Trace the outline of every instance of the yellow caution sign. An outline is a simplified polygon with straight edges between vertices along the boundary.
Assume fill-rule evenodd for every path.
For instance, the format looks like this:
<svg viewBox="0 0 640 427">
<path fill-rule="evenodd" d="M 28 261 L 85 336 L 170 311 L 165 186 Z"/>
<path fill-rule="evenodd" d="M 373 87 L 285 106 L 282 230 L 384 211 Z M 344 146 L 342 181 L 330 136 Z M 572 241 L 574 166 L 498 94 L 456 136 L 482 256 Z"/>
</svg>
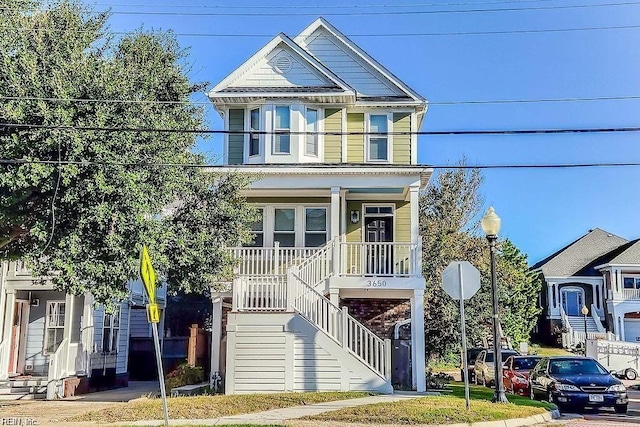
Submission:
<svg viewBox="0 0 640 427">
<path fill-rule="evenodd" d="M 146 290 L 150 304 L 156 304 L 156 274 L 153 267 L 147 250 L 146 245 L 143 245 L 141 252 L 140 261 L 140 275 Z"/>
<path fill-rule="evenodd" d="M 147 305 L 147 309 L 148 321 L 151 323 L 159 323 L 160 321 L 160 312 L 158 304 L 154 303 L 151 303 Z"/>
</svg>

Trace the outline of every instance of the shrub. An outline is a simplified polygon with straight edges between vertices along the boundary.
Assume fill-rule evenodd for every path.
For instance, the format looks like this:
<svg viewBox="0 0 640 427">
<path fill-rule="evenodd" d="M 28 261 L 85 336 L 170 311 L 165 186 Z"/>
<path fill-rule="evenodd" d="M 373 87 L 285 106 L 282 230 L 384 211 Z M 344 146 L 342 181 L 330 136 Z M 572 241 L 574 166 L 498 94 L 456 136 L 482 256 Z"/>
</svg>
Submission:
<svg viewBox="0 0 640 427">
<path fill-rule="evenodd" d="M 439 372 L 435 374 L 433 373 L 431 368 L 429 368 L 426 374 L 426 390 L 435 389 L 440 390 L 444 389 L 449 383 L 454 380 L 452 376 L 442 372 Z"/>
<path fill-rule="evenodd" d="M 188 363 L 183 363 L 170 373 L 166 375 L 165 380 L 167 391 L 171 391 L 171 389 L 182 386 L 196 384 L 205 381 L 205 374 L 202 367 L 189 365 Z"/>
</svg>

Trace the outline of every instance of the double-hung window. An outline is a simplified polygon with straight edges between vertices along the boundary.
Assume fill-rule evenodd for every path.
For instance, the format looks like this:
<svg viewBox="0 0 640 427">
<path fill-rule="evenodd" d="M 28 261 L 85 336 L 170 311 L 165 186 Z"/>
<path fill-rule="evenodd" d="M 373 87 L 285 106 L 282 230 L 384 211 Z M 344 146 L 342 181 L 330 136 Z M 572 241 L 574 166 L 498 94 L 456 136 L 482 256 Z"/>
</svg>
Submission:
<svg viewBox="0 0 640 427">
<path fill-rule="evenodd" d="M 47 354 L 53 354 L 62 342 L 64 334 L 65 318 L 65 301 L 49 301 L 47 304 L 46 316 L 45 347 L 44 352 Z"/>
<path fill-rule="evenodd" d="M 118 307 L 114 313 L 105 313 L 104 315 L 102 333 L 102 351 L 106 353 L 117 352 L 119 340 L 120 322 L 120 311 Z"/>
<path fill-rule="evenodd" d="M 623 277 L 623 285 L 625 289 L 640 289 L 640 276 L 635 277 L 631 277 L 627 276 L 628 277 Z"/>
<path fill-rule="evenodd" d="M 275 111 L 275 118 L 274 129 L 275 133 L 274 144 L 274 154 L 290 154 L 290 136 L 289 132 L 291 131 L 290 124 L 290 106 L 276 106 Z"/>
<path fill-rule="evenodd" d="M 295 247 L 295 229 L 296 217 L 294 208 L 276 208 L 274 211 L 275 220 L 274 225 L 274 232 L 273 236 L 274 242 L 279 242 L 282 247 Z"/>
<path fill-rule="evenodd" d="M 257 108 L 250 111 L 250 124 L 249 145 L 249 156 L 255 156 L 260 154 L 260 135 L 252 132 L 256 131 L 260 131 L 260 110 Z"/>
<path fill-rule="evenodd" d="M 306 130 L 307 132 L 306 137 L 305 154 L 312 156 L 318 156 L 318 110 L 316 109 L 306 108 Z"/>
<path fill-rule="evenodd" d="M 252 225 L 251 229 L 254 236 L 253 243 L 247 246 L 260 247 L 264 247 L 264 209 L 259 207 L 257 214 L 258 218 Z"/>
<path fill-rule="evenodd" d="M 389 155 L 388 118 L 386 114 L 382 115 L 373 115 L 369 115 L 369 133 L 367 141 L 368 141 L 368 161 L 389 161 Z"/>
<path fill-rule="evenodd" d="M 327 239 L 327 208 L 305 208 L 305 228 L 304 243 L 305 247 L 318 247 L 324 245 Z"/>
</svg>

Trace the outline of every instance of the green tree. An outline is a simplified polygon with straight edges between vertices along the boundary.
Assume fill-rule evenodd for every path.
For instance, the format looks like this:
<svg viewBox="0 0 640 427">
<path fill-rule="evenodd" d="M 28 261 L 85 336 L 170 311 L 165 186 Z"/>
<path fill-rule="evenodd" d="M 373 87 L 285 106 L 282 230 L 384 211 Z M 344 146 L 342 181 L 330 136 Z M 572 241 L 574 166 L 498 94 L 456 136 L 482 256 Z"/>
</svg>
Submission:
<svg viewBox="0 0 640 427">
<path fill-rule="evenodd" d="M 25 159 L 26 163 L 0 165 L 0 259 L 25 259 L 35 274 L 49 277 L 58 288 L 78 295 L 89 290 L 100 304 L 125 297 L 127 280 L 137 277 L 139 249 L 143 243 L 148 244 L 155 267 L 172 288 L 198 293 L 210 286 L 212 278 L 228 274 L 232 259 L 222 246 L 238 244 L 248 239 L 252 210 L 239 193 L 247 180 L 233 174 L 219 174 L 186 165 L 204 165 L 204 157 L 193 153 L 197 137 L 194 133 L 86 130 L 78 131 L 74 127 L 126 129 L 158 128 L 167 129 L 199 129 L 203 123 L 203 111 L 190 102 L 190 96 L 204 87 L 189 81 L 186 54 L 171 35 L 139 32 L 116 40 L 106 26 L 109 14 L 93 12 L 76 0 L 45 2 L 29 0 L 1 0 L 0 25 L 0 121 L 41 126 L 33 128 L 8 127 L 0 135 L 2 159 Z"/>
</svg>

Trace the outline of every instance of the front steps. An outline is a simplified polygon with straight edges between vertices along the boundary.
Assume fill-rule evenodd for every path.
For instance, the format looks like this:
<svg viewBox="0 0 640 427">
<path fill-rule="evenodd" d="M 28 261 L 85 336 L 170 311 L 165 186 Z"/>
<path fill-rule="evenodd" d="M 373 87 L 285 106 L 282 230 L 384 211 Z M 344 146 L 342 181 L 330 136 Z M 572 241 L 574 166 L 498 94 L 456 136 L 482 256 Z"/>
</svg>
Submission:
<svg viewBox="0 0 640 427">
<path fill-rule="evenodd" d="M 585 327 L 584 316 L 567 316 L 570 325 L 575 331 L 580 332 L 584 332 Z M 591 316 L 588 316 L 586 320 L 588 321 L 586 322 L 587 328 L 587 332 L 600 332 L 598 329 L 594 320 Z"/>
<path fill-rule="evenodd" d="M 45 399 L 47 390 L 47 377 L 18 377 L 4 380 L 0 380 L 0 400 L 24 400 Z"/>
</svg>

